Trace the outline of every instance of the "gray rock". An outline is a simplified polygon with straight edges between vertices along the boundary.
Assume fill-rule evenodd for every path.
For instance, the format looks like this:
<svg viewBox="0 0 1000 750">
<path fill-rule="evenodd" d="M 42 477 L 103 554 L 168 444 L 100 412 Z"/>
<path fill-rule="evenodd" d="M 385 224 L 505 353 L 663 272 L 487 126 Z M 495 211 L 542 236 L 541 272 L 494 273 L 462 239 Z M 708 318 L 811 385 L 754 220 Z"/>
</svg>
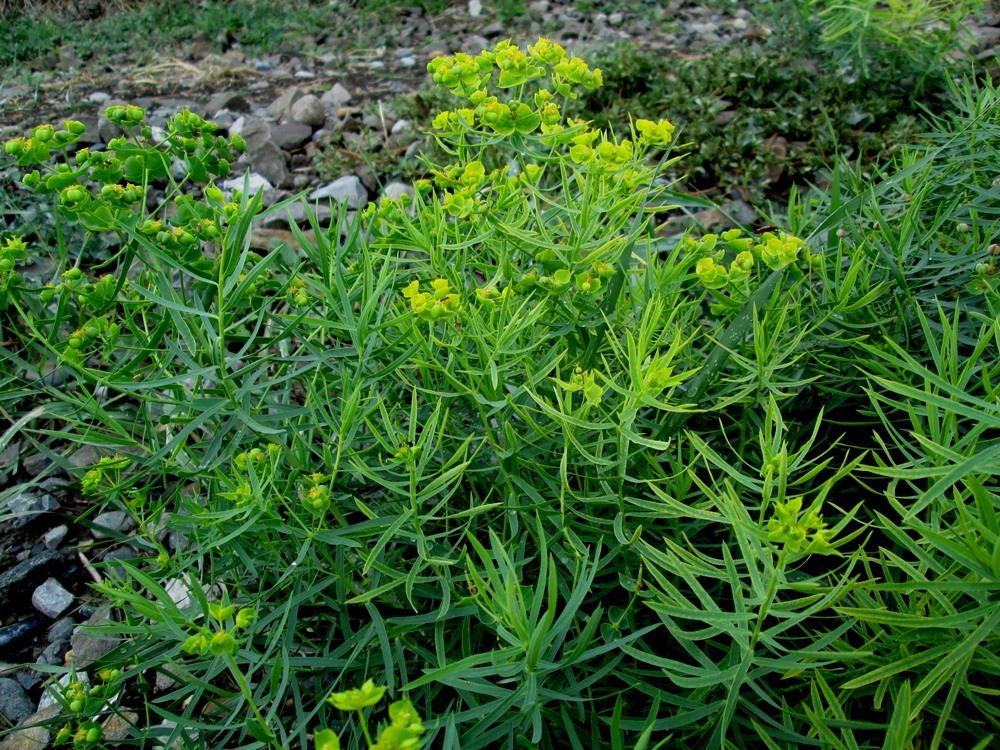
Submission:
<svg viewBox="0 0 1000 750">
<path fill-rule="evenodd" d="M 250 154 L 250 160 L 251 168 L 275 186 L 284 186 L 291 180 L 284 153 L 274 142 L 268 142 L 261 145 Z"/>
<path fill-rule="evenodd" d="M 383 193 L 383 197 L 394 200 L 399 198 L 403 195 L 407 195 L 411 198 L 415 196 L 414 188 L 410 185 L 400 182 L 391 182 L 385 186 Z"/>
<path fill-rule="evenodd" d="M 258 149 L 271 142 L 271 127 L 266 121 L 256 118 L 241 118 L 233 124 L 230 132 L 239 134 L 246 141 L 247 151 L 251 155 Z"/>
<path fill-rule="evenodd" d="M 0 454 L 0 469 L 5 469 L 14 465 L 19 458 L 21 445 L 20 441 L 15 440 L 8 445 Z M 40 285 L 42 274 L 39 275 L 35 283 Z M 24 277 L 26 268 L 22 267 L 19 272 Z"/>
<path fill-rule="evenodd" d="M 406 119 L 399 119 L 391 126 L 390 132 L 392 135 L 396 135 L 407 132 L 412 129 L 410 121 Z"/>
<path fill-rule="evenodd" d="M 95 634 L 90 632 L 89 628 L 105 626 L 113 623 L 110 613 L 110 608 L 105 607 L 100 609 L 83 624 L 75 629 L 70 641 L 72 652 L 72 662 L 76 668 L 83 668 L 112 651 L 120 643 L 120 637 L 116 635 Z"/>
<path fill-rule="evenodd" d="M 326 112 L 324 107 L 319 98 L 314 95 L 310 94 L 302 97 L 294 102 L 290 109 L 290 116 L 294 121 L 308 125 L 314 128 L 320 127 L 324 124 L 326 117 Z"/>
<path fill-rule="evenodd" d="M 69 648 L 68 642 L 61 642 L 47 645 L 38 657 L 38 663 L 55 666 L 60 666 L 64 664 L 65 660 L 65 655 Z"/>
<path fill-rule="evenodd" d="M 131 528 L 132 524 L 132 520 L 130 516 L 123 511 L 116 511 L 103 512 L 95 517 L 92 522 L 93 526 L 92 532 L 96 539 L 102 539 L 109 538 L 117 534 L 123 534 Z"/>
<path fill-rule="evenodd" d="M 105 104 L 112 98 L 111 95 L 106 92 L 100 91 L 96 91 L 91 93 L 86 97 L 86 101 L 99 106 Z"/>
<path fill-rule="evenodd" d="M 346 175 L 314 191 L 309 197 L 309 201 L 314 201 L 331 199 L 340 203 L 346 203 L 349 208 L 355 209 L 367 203 L 368 193 L 361 181 L 356 175 Z"/>
<path fill-rule="evenodd" d="M 401 67 L 412 68 L 416 66 L 417 62 L 416 58 L 412 56 L 406 56 L 399 59 L 398 63 Z"/>
<path fill-rule="evenodd" d="M 622 13 L 618 12 L 614 12 L 609 14 L 607 20 L 608 24 L 614 27 L 620 26 L 624 22 L 624 17 Z"/>
<path fill-rule="evenodd" d="M 283 150 L 290 151 L 301 147 L 312 138 L 313 129 L 311 125 L 293 120 L 290 120 L 271 127 L 271 138 L 273 143 Z"/>
<path fill-rule="evenodd" d="M 262 223 L 265 228 L 288 228 L 293 224 L 306 228 L 310 226 L 306 207 L 301 201 L 287 207 L 284 212 L 275 212 L 265 217 Z M 309 207 L 309 210 L 319 226 L 326 227 L 330 225 L 333 213 L 329 202 L 321 202 Z"/>
<path fill-rule="evenodd" d="M 53 528 L 46 532 L 42 539 L 43 543 L 48 550 L 56 550 L 68 534 L 68 526 L 64 524 Z"/>
<path fill-rule="evenodd" d="M 297 70 L 293 73 L 293 77 L 298 79 L 305 80 L 310 80 L 315 78 L 316 76 L 315 72 L 309 70 L 301 69 Z"/>
<path fill-rule="evenodd" d="M 60 713 L 61 707 L 54 705 L 38 711 L 27 717 L 0 743 L 0 750 L 43 750 L 48 747 L 51 739 L 51 733 L 47 727 L 48 723 Z"/>
<path fill-rule="evenodd" d="M 73 595 L 62 586 L 57 579 L 50 577 L 41 585 L 36 588 L 32 595 L 32 605 L 40 612 L 53 619 L 59 618 L 72 604 L 74 599 Z"/>
<path fill-rule="evenodd" d="M 47 641 L 51 643 L 68 642 L 76 626 L 74 619 L 68 616 L 57 620 L 51 627 L 47 636 Z"/>
<path fill-rule="evenodd" d="M 227 91 L 214 95 L 208 102 L 206 109 L 208 113 L 215 113 L 221 110 L 228 110 L 235 113 L 246 113 L 250 111 L 250 105 L 246 99 L 238 92 Z"/>
<path fill-rule="evenodd" d="M 89 467 L 98 463 L 100 458 L 99 454 L 94 446 L 87 445 L 75 450 L 69 457 L 69 462 L 73 467 L 78 468 Z"/>
<path fill-rule="evenodd" d="M 266 194 L 274 192 L 274 187 L 266 178 L 259 174 L 252 172 L 221 182 L 221 188 L 225 191 L 230 193 L 236 189 L 246 195 L 252 196 L 257 194 L 257 192 L 262 191 Z M 265 196 L 265 204 L 268 200 Z"/>
<path fill-rule="evenodd" d="M 460 46 L 460 51 L 472 55 L 478 55 L 491 46 L 488 39 L 482 35 L 474 34 L 467 37 Z"/>
<path fill-rule="evenodd" d="M 114 564 L 118 561 L 133 561 L 136 557 L 136 550 L 126 544 L 108 551 L 104 556 L 102 562 L 108 565 L 105 569 L 106 577 L 123 581 L 127 580 L 128 576 L 127 572 L 123 566 Z"/>
<path fill-rule="evenodd" d="M 32 714 L 35 709 L 22 687 L 16 680 L 5 677 L 0 677 L 0 715 L 11 724 L 17 724 Z"/>
<path fill-rule="evenodd" d="M 46 568 L 62 557 L 62 552 L 46 550 L 27 559 L 0 573 L 0 604 L 3 604 L 11 588 L 31 586 L 34 581 L 40 580 Z"/>
<path fill-rule="evenodd" d="M 473 18 L 479 18 L 482 14 L 482 4 L 481 0 L 469 0 L 468 5 L 468 15 Z"/>
<path fill-rule="evenodd" d="M 11 524 L 13 528 L 20 528 L 26 525 L 37 516 L 47 512 L 51 512 L 59 509 L 60 504 L 51 494 L 43 492 L 36 486 L 24 485 L 26 489 L 8 501 L 4 510 L 15 516 Z"/>
<path fill-rule="evenodd" d="M 352 98 L 351 92 L 338 82 L 333 85 L 332 88 L 321 96 L 320 101 L 326 109 L 332 110 L 336 110 L 348 104 Z"/>
<path fill-rule="evenodd" d="M 305 94 L 295 86 L 286 90 L 271 103 L 267 108 L 267 115 L 275 119 L 279 119 L 289 114 L 292 105 Z"/>
<path fill-rule="evenodd" d="M 138 720 L 138 714 L 131 711 L 126 711 L 114 714 L 106 720 L 103 726 L 102 737 L 102 741 L 106 743 L 118 743 L 130 736 L 131 730 L 135 727 Z"/>
</svg>

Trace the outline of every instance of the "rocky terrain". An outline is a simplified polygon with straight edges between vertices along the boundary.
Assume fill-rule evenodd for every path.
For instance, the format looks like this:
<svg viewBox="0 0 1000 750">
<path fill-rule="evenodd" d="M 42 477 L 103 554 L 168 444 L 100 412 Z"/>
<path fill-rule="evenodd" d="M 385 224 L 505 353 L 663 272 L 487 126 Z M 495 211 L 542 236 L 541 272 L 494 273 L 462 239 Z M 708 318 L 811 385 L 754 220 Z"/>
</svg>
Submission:
<svg viewBox="0 0 1000 750">
<path fill-rule="evenodd" d="M 534 0 L 521 16 L 501 21 L 485 0 L 471 0 L 432 17 L 414 8 L 401 7 L 396 21 L 364 36 L 376 44 L 356 48 L 356 30 L 318 29 L 284 51 L 253 57 L 227 38 L 192 37 L 168 53 L 80 59 L 69 50 L 54 50 L 25 69 L 6 71 L 0 80 L 0 139 L 22 135 L 33 125 L 69 117 L 86 123 L 92 148 L 119 134 L 101 113 L 111 104 L 128 102 L 144 106 L 154 127 L 162 127 L 168 117 L 185 107 L 218 123 L 225 132 L 242 134 L 249 149 L 224 187 L 263 189 L 267 205 L 304 192 L 313 203 L 321 220 L 329 220 L 332 200 L 354 209 L 381 195 L 397 195 L 412 189 L 396 165 L 415 156 L 426 144 L 421 131 L 427 122 L 397 111 L 398 96 L 415 94 L 425 80 L 428 60 L 460 50 L 475 53 L 505 37 L 524 44 L 546 34 L 579 55 L 623 40 L 669 56 L 710 55 L 723 45 L 764 39 L 774 31 L 734 3 L 721 10 L 679 0 L 638 8 L 622 3 L 620 11 L 587 13 L 566 1 Z M 93 448 L 65 445 L 55 452 L 20 433 L 20 424 L 7 421 L 0 439 L 0 469 L 7 485 L 0 499 L 0 734 L 6 726 L 38 724 L 57 710 L 44 687 L 50 667 L 71 664 L 82 670 L 116 644 L 86 634 L 80 626 L 107 624 L 110 614 L 88 585 L 115 576 L 115 562 L 138 556 L 129 542 L 129 518 L 119 510 L 95 514 L 79 496 L 79 471 L 100 458 Z M 304 219 L 301 205 L 289 213 L 269 217 L 254 235 L 264 248 L 292 240 L 288 222 Z M 982 61 L 996 57 L 1000 20 L 994 16 L 973 29 Z M 26 731 L 0 740 L 0 750 L 38 746 Z M 758 219 L 750 205 L 734 199 L 728 210 L 746 224 Z M 17 194 L 16 171 L 0 169 L 0 193 Z M 15 219 L 0 206 L 0 232 Z M 35 739 L 49 741 L 41 729 Z"/>
</svg>

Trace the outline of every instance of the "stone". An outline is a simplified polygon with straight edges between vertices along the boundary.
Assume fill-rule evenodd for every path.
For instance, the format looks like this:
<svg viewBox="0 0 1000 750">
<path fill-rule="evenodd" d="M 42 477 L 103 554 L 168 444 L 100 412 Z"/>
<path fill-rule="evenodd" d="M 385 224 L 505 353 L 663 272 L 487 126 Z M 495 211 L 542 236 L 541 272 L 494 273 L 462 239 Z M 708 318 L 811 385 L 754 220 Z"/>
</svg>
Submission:
<svg viewBox="0 0 1000 750">
<path fill-rule="evenodd" d="M 67 535 L 69 530 L 67 525 L 63 524 L 53 528 L 46 532 L 41 541 L 48 550 L 54 550 L 58 548 Z"/>
<path fill-rule="evenodd" d="M 291 151 L 302 147 L 312 137 L 313 129 L 311 125 L 293 120 L 290 120 L 271 127 L 271 141 L 284 151 Z"/>
<path fill-rule="evenodd" d="M 406 56 L 399 59 L 398 63 L 401 67 L 412 68 L 416 66 L 417 62 L 416 58 L 412 56 Z"/>
<path fill-rule="evenodd" d="M 131 528 L 132 524 L 132 520 L 130 516 L 123 511 L 108 511 L 100 514 L 92 520 L 92 532 L 96 539 L 101 539 L 110 538 L 117 534 L 123 534 Z"/>
<path fill-rule="evenodd" d="M 90 445 L 86 445 L 76 450 L 69 456 L 69 461 L 72 466 L 76 468 L 81 468 L 93 466 L 99 462 L 100 457 L 95 447 Z"/>
<path fill-rule="evenodd" d="M 314 191 L 309 197 L 309 201 L 314 201 L 330 199 L 340 203 L 346 203 L 348 208 L 355 209 L 367 203 L 368 193 L 361 181 L 356 175 L 346 175 Z"/>
<path fill-rule="evenodd" d="M 49 747 L 51 736 L 47 724 L 61 712 L 61 706 L 53 705 L 41 710 L 37 711 L 26 718 L 0 742 L 0 750 L 44 750 Z"/>
<path fill-rule="evenodd" d="M 11 724 L 17 724 L 32 714 L 35 708 L 22 687 L 15 679 L 0 676 L 0 715 Z"/>
<path fill-rule="evenodd" d="M 289 205 L 284 212 L 277 212 L 266 215 L 262 223 L 265 228 L 289 228 L 293 223 L 301 227 L 306 227 L 310 225 L 309 217 L 307 213 L 306 205 L 301 201 Z M 319 226 L 326 227 L 330 225 L 333 213 L 329 202 L 324 203 L 320 202 L 309 207 L 309 211 L 315 219 Z"/>
<path fill-rule="evenodd" d="M 319 128 L 324 124 L 326 117 L 326 110 L 318 97 L 314 95 L 310 94 L 302 97 L 293 103 L 290 109 L 290 116 L 294 121 L 308 125 L 314 128 Z"/>
<path fill-rule="evenodd" d="M 332 85 L 334 86 L 321 96 L 320 101 L 326 109 L 333 111 L 345 106 L 352 100 L 352 94 L 339 82 Z"/>
<path fill-rule="evenodd" d="M 277 145 L 270 141 L 255 149 L 250 156 L 251 168 L 275 186 L 283 186 L 289 182 L 290 176 L 284 153 Z"/>
<path fill-rule="evenodd" d="M 608 24 L 614 27 L 618 27 L 622 24 L 624 20 L 624 15 L 620 12 L 613 12 L 607 16 L 607 20 Z"/>
<path fill-rule="evenodd" d="M 32 604 L 38 611 L 53 619 L 59 618 L 72 604 L 74 599 L 73 595 L 62 586 L 57 579 L 50 577 L 41 585 L 36 588 L 31 597 Z"/>
<path fill-rule="evenodd" d="M 406 119 L 399 119 L 391 126 L 390 132 L 392 135 L 396 135 L 410 131 L 412 128 L 410 121 Z"/>
<path fill-rule="evenodd" d="M 131 711 L 122 711 L 124 712 L 114 714 L 107 719 L 103 725 L 102 738 L 102 742 L 109 743 L 117 743 L 129 737 L 131 730 L 135 727 L 138 720 L 138 714 Z"/>
<path fill-rule="evenodd" d="M 266 178 L 259 174 L 252 172 L 248 172 L 243 175 L 226 180 L 221 183 L 221 188 L 225 191 L 230 193 L 234 190 L 238 190 L 247 195 L 255 195 L 262 190 L 265 194 L 274 192 L 274 187 Z"/>
<path fill-rule="evenodd" d="M 226 110 L 236 113 L 246 113 L 250 111 L 250 104 L 242 95 L 236 92 L 226 91 L 214 95 L 208 102 L 206 108 L 208 113 L 213 114 L 222 110 Z"/>
<path fill-rule="evenodd" d="M 136 551 L 130 546 L 125 545 L 115 548 L 107 552 L 104 556 L 102 562 L 106 565 L 105 572 L 107 578 L 125 582 L 129 576 L 124 566 L 114 564 L 118 561 L 134 561 L 136 557 Z"/>
<path fill-rule="evenodd" d="M 76 626 L 74 619 L 68 616 L 57 620 L 50 628 L 46 640 L 50 643 L 68 642 Z"/>
<path fill-rule="evenodd" d="M 33 555 L 25 560 L 0 573 L 0 604 L 3 604 L 11 589 L 18 588 L 26 588 L 33 585 L 35 581 L 41 580 L 45 569 L 62 557 L 62 552 L 46 550 L 38 554 Z"/>
<path fill-rule="evenodd" d="M 468 5 L 468 15 L 473 18 L 479 18 L 482 14 L 482 4 L 481 0 L 469 0 Z"/>
<path fill-rule="evenodd" d="M 391 182 L 384 187 L 383 194 L 384 198 L 395 200 L 400 198 L 401 196 L 406 195 L 412 198 L 415 196 L 414 188 L 410 185 L 400 182 Z"/>
<path fill-rule="evenodd" d="M 34 485 L 23 485 L 26 489 L 12 498 L 7 504 L 5 511 L 9 513 L 14 517 L 11 524 L 13 528 L 22 528 L 37 516 L 60 509 L 60 504 L 51 494 L 42 492 Z"/>
<path fill-rule="evenodd" d="M 86 98 L 87 102 L 97 105 L 102 105 L 107 103 L 112 98 L 111 95 L 103 91 L 96 91 L 89 94 Z"/>
<path fill-rule="evenodd" d="M 72 662 L 76 668 L 82 668 L 101 658 L 116 648 L 120 641 L 120 636 L 90 633 L 89 628 L 104 626 L 114 623 L 111 617 L 110 607 L 103 607 L 96 612 L 84 623 L 75 629 L 70 641 L 72 652 Z"/>
<path fill-rule="evenodd" d="M 297 87 L 293 87 L 281 93 L 267 108 L 267 115 L 275 119 L 279 119 L 290 113 L 291 106 L 300 98 L 305 94 Z"/>
</svg>

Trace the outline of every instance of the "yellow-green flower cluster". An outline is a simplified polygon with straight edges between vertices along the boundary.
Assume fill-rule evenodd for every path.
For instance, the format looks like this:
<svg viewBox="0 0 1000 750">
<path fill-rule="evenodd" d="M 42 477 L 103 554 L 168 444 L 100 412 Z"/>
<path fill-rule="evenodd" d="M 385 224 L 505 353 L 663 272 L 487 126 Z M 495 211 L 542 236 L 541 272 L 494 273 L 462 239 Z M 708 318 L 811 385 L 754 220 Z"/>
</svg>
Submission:
<svg viewBox="0 0 1000 750">
<path fill-rule="evenodd" d="M 604 388 L 596 382 L 600 373 L 595 369 L 584 370 L 580 367 L 576 367 L 568 382 L 558 381 L 564 390 L 571 392 L 582 392 L 585 402 L 592 407 L 600 404 L 604 393 Z"/>
<path fill-rule="evenodd" d="M 246 630 L 258 617 L 255 609 L 247 607 L 242 608 L 237 611 L 234 605 L 226 604 L 209 603 L 209 616 L 217 622 L 214 630 L 207 627 L 201 627 L 198 632 L 192 635 L 180 647 L 185 653 L 198 656 L 208 653 L 215 655 L 233 655 L 239 650 L 239 644 L 233 635 L 224 626 L 229 623 L 233 630 Z"/>
<path fill-rule="evenodd" d="M 816 507 L 811 508 L 801 518 L 802 502 L 801 496 L 775 503 L 773 515 L 768 524 L 767 530 L 769 542 L 782 545 L 785 551 L 795 554 L 809 554 L 813 553 L 828 554 L 834 551 L 830 541 L 831 532 Z"/>
<path fill-rule="evenodd" d="M 376 686 L 370 678 L 361 687 L 331 694 L 326 701 L 342 711 L 354 711 L 358 713 L 368 740 L 370 750 L 416 750 L 420 747 L 421 737 L 425 731 L 422 720 L 410 700 L 406 699 L 394 702 L 388 708 L 389 724 L 382 729 L 376 741 L 372 744 L 363 713 L 364 709 L 376 705 L 382 698 L 387 690 L 387 686 Z M 340 746 L 339 737 L 330 729 L 325 729 L 314 733 L 314 743 L 316 750 L 339 750 Z"/>
<path fill-rule="evenodd" d="M 413 313 L 423 320 L 431 322 L 447 318 L 458 313 L 460 309 L 460 296 L 456 293 L 452 292 L 448 280 L 441 278 L 430 281 L 431 292 L 420 292 L 420 282 L 415 280 L 402 290 L 403 297 L 408 300 Z"/>
</svg>

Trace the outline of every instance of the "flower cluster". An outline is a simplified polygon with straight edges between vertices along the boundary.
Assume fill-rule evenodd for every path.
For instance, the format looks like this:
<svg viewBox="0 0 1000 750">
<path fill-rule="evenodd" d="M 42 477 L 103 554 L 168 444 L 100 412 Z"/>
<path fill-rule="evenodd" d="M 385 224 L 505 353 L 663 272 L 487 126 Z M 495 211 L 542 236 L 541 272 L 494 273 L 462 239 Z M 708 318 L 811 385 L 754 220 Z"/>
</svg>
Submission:
<svg viewBox="0 0 1000 750">
<path fill-rule="evenodd" d="M 99 746 L 103 736 L 101 725 L 95 719 L 102 711 L 106 710 L 109 698 L 120 690 L 121 672 L 117 669 L 102 669 L 98 673 L 101 683 L 91 686 L 84 675 L 73 679 L 63 688 L 61 697 L 70 713 L 74 715 L 74 721 L 68 722 L 59 729 L 52 743 L 54 747 L 70 744 L 76 750 L 84 750 Z"/>
<path fill-rule="evenodd" d="M 822 519 L 818 507 L 813 507 L 800 517 L 802 506 L 801 496 L 775 503 L 772 518 L 768 521 L 767 531 L 769 542 L 783 545 L 784 551 L 794 554 L 832 554 L 834 550 L 830 542 L 831 530 L 827 529 L 827 525 Z"/>
<path fill-rule="evenodd" d="M 402 294 L 409 302 L 412 312 L 422 320 L 432 322 L 450 317 L 458 313 L 460 309 L 460 296 L 452 291 L 448 280 L 441 278 L 430 281 L 431 292 L 420 292 L 420 282 L 416 279 L 402 290 Z"/>
<path fill-rule="evenodd" d="M 373 742 L 363 713 L 364 709 L 374 706 L 379 703 L 387 690 L 387 686 L 376 686 L 370 678 L 361 687 L 334 693 L 327 698 L 327 702 L 342 711 L 355 711 L 359 716 L 370 750 L 416 750 L 420 747 L 421 737 L 425 731 L 422 720 L 410 700 L 406 699 L 394 702 L 388 706 L 389 724 L 382 728 L 377 739 Z M 340 750 L 340 739 L 332 729 L 325 729 L 314 733 L 313 737 L 316 750 Z"/>
<path fill-rule="evenodd" d="M 237 611 L 234 605 L 224 605 L 209 602 L 209 615 L 217 623 L 214 629 L 202 626 L 182 644 L 181 649 L 187 654 L 199 656 L 209 653 L 216 655 L 234 655 L 239 649 L 238 641 L 224 626 L 229 625 L 232 630 L 245 630 L 256 620 L 257 614 L 253 608 L 242 608 Z"/>
</svg>

